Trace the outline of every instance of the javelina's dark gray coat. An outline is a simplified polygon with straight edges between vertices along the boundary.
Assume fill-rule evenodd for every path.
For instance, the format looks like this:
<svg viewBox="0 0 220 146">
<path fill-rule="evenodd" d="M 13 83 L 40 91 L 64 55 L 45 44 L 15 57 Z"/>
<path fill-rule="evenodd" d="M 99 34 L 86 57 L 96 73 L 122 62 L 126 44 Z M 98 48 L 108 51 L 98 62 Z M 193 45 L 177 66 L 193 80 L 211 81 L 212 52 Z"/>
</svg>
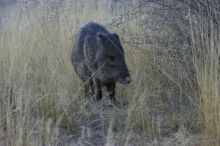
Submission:
<svg viewBox="0 0 220 146">
<path fill-rule="evenodd" d="M 111 33 L 102 26 L 94 22 L 90 22 L 82 27 L 79 31 L 76 36 L 74 45 L 71 56 L 71 60 L 73 65 L 76 72 L 85 84 L 85 96 L 87 96 L 89 92 L 89 87 L 92 93 L 97 99 L 101 99 L 105 95 L 109 96 L 115 102 L 115 88 L 116 82 L 123 84 L 128 84 L 131 80 L 128 69 L 125 62 L 124 50 L 123 49 L 118 35 L 114 33 Z"/>
</svg>

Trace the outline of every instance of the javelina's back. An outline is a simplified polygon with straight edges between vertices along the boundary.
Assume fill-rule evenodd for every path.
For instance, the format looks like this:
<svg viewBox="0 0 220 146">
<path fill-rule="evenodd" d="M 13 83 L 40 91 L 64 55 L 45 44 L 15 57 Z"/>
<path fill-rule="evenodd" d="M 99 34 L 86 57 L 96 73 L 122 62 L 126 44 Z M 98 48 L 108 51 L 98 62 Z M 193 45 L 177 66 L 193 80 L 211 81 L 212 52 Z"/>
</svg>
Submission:
<svg viewBox="0 0 220 146">
<path fill-rule="evenodd" d="M 91 75 L 91 71 L 89 71 L 88 64 L 92 64 L 88 62 L 88 59 L 86 59 L 84 54 L 85 52 L 84 47 L 87 46 L 91 49 L 89 58 L 95 59 L 95 55 L 99 47 L 97 40 L 97 36 L 98 32 L 107 33 L 109 33 L 104 27 L 94 22 L 90 22 L 82 27 L 77 34 L 76 37 L 74 44 L 74 47 L 72 51 L 71 58 L 72 63 L 76 71 L 83 81 L 86 81 Z M 89 68 L 92 69 L 92 68 L 93 67 Z M 94 63 L 94 60 L 93 61 Z"/>
</svg>

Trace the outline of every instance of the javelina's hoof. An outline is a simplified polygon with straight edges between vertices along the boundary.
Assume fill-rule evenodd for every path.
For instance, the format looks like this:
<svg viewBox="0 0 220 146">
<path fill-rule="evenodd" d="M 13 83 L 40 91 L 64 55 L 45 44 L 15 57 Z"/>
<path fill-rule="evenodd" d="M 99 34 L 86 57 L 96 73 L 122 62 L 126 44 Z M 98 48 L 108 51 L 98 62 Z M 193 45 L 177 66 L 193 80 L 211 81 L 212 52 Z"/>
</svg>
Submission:
<svg viewBox="0 0 220 146">
<path fill-rule="evenodd" d="M 94 102 L 98 102 L 101 101 L 102 97 L 100 97 L 95 95 L 93 96 L 92 97 L 92 98 Z"/>
<path fill-rule="evenodd" d="M 103 98 L 100 96 L 96 96 L 96 100 L 99 101 Z"/>
<path fill-rule="evenodd" d="M 112 103 L 114 107 L 118 108 L 122 108 L 123 106 L 123 104 L 119 101 L 115 99 L 116 100 L 112 100 Z"/>
</svg>

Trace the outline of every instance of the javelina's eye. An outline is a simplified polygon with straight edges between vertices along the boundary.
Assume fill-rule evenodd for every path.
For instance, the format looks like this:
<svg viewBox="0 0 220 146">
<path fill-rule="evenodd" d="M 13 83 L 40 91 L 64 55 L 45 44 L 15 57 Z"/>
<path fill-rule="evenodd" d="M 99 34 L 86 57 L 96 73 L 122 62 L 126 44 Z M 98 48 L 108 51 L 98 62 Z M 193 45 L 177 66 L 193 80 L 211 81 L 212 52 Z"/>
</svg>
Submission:
<svg viewBox="0 0 220 146">
<path fill-rule="evenodd" d="M 116 60 L 115 59 L 115 57 L 113 56 L 108 56 L 108 58 L 112 61 Z"/>
</svg>

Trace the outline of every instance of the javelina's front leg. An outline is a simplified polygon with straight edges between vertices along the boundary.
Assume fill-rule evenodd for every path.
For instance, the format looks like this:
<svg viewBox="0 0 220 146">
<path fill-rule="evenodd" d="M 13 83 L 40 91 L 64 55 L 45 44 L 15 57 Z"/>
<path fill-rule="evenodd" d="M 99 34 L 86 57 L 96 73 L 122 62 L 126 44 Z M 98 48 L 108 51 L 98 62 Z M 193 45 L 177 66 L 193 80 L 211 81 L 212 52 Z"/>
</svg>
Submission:
<svg viewBox="0 0 220 146">
<path fill-rule="evenodd" d="M 95 93 L 95 89 L 94 80 L 92 79 L 90 79 L 90 83 L 91 95 L 93 96 Z"/>
<path fill-rule="evenodd" d="M 104 86 L 102 86 L 102 92 L 103 96 L 104 96 L 111 99 L 111 101 L 115 102 L 116 101 L 115 96 L 115 83 L 110 83 L 112 84 L 108 84 Z"/>
<path fill-rule="evenodd" d="M 116 101 L 115 96 L 115 89 L 116 83 L 111 83 L 113 84 L 109 84 L 108 87 L 107 85 L 108 91 L 110 95 L 109 95 L 111 100 L 114 102 Z"/>
</svg>

